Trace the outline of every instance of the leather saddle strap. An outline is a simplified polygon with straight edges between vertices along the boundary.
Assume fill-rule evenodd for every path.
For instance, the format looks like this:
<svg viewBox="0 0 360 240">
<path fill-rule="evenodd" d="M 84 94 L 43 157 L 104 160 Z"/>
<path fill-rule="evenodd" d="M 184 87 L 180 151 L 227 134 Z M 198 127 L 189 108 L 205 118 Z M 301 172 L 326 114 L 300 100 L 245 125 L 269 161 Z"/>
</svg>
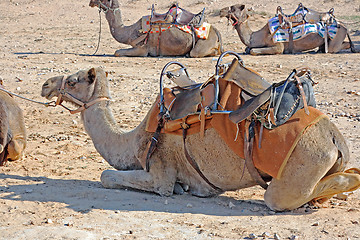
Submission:
<svg viewBox="0 0 360 240">
<path fill-rule="evenodd" d="M 204 181 L 214 189 L 220 192 L 222 192 L 222 190 L 218 187 L 211 183 L 201 171 L 198 165 L 195 161 L 190 155 L 188 152 L 186 145 L 186 141 L 187 129 L 182 128 L 183 134 L 183 142 L 185 155 L 187 160 L 190 164 L 195 170 L 203 179 Z"/>
<path fill-rule="evenodd" d="M 293 29 L 291 26 L 289 29 L 289 50 L 292 55 L 294 52 L 294 44 L 293 33 Z"/>
<path fill-rule="evenodd" d="M 158 125 L 156 130 L 151 139 L 150 146 L 149 144 L 148 149 L 145 161 L 145 169 L 148 173 L 150 169 L 150 158 L 153 153 L 156 149 L 158 141 L 159 136 L 162 128 L 163 128 L 164 125 L 163 118 L 161 117 L 158 122 Z"/>
<path fill-rule="evenodd" d="M 303 89 L 301 81 L 299 77 L 295 75 L 295 78 L 298 84 L 297 85 L 298 88 L 302 97 L 303 102 L 305 111 L 306 114 L 309 115 L 309 111 L 307 102 L 305 93 Z"/>
<path fill-rule="evenodd" d="M 254 120 L 250 123 L 248 135 L 245 131 L 244 138 L 244 147 L 245 163 L 248 170 L 251 176 L 262 188 L 267 189 L 268 185 L 260 175 L 257 169 L 255 168 L 252 157 L 253 146 L 254 138 Z M 249 136 L 249 139 L 246 137 Z"/>
</svg>

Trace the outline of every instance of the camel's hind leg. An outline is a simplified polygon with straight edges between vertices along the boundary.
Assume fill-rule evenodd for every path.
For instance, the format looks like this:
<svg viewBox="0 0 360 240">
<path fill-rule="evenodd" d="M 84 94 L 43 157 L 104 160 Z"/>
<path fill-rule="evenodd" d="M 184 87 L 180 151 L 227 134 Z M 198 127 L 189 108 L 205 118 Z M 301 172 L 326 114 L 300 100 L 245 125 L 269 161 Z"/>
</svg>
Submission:
<svg viewBox="0 0 360 240">
<path fill-rule="evenodd" d="M 20 136 L 15 136 L 10 142 L 8 146 L 8 158 L 11 160 L 17 160 L 21 159 L 26 145 L 26 141 L 24 137 Z"/>
<path fill-rule="evenodd" d="M 338 30 L 334 38 L 329 41 L 328 52 L 331 53 L 336 53 L 342 50 L 351 48 L 351 46 L 349 42 L 344 42 L 345 39 L 347 34 L 347 30 L 343 27 L 341 26 Z"/>
<path fill-rule="evenodd" d="M 218 31 L 213 28 L 211 28 L 209 35 L 207 39 L 199 39 L 196 43 L 194 47 L 190 52 L 190 57 L 199 58 L 203 57 L 216 56 L 221 54 L 223 50 L 222 47 L 222 42 L 220 33 L 219 33 L 215 31 Z"/>
<path fill-rule="evenodd" d="M 265 194 L 265 202 L 271 209 L 279 211 L 295 209 L 308 202 L 314 199 L 328 197 L 332 194 L 341 192 L 352 191 L 354 188 L 359 187 L 360 175 L 351 173 L 336 173 L 343 170 L 343 169 L 348 160 L 348 149 L 345 144 L 345 141 L 334 125 L 327 119 L 323 119 L 305 133 L 302 138 L 298 143 L 287 163 L 283 171 L 280 179 L 273 179 Z"/>
</svg>

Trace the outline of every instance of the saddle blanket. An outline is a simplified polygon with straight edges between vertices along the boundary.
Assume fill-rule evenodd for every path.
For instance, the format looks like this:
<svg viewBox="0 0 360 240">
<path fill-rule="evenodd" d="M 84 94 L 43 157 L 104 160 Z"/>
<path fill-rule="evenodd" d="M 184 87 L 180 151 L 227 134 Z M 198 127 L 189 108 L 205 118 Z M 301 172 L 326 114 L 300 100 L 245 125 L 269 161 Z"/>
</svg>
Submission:
<svg viewBox="0 0 360 240">
<path fill-rule="evenodd" d="M 139 30 L 143 33 L 156 33 L 163 32 L 171 28 L 172 27 L 176 27 L 183 31 L 187 33 L 192 34 L 192 30 L 190 26 L 184 25 L 170 24 L 151 24 L 151 16 L 149 15 L 147 16 L 143 16 L 142 19 L 142 30 Z M 210 31 L 211 24 L 204 22 L 200 27 L 196 28 L 194 28 L 195 34 L 198 38 L 203 39 L 207 39 Z M 181 15 L 182 10 L 178 8 L 174 8 L 170 9 L 170 15 L 175 19 L 179 16 Z"/>
<path fill-rule="evenodd" d="M 328 117 L 316 108 L 309 107 L 310 114 L 308 116 L 302 108 L 294 114 L 287 122 L 272 130 L 263 129 L 263 136 L 261 140 L 261 149 L 259 147 L 260 124 L 256 124 L 253 154 L 253 159 L 255 167 L 275 178 L 280 179 L 283 170 L 292 152 L 295 148 L 302 135 L 323 118 Z M 229 114 L 213 114 L 205 120 L 205 129 L 214 128 L 228 145 L 230 149 L 243 159 L 245 159 L 244 154 L 244 143 L 245 121 L 240 122 L 238 126 L 229 120 Z M 150 112 L 146 127 L 146 132 L 155 132 L 157 127 L 157 117 L 159 113 L 159 109 L 158 104 L 160 100 L 158 97 Z M 175 121 L 166 122 L 164 127 L 160 132 L 168 134 L 182 135 L 181 122 L 184 120 L 180 119 Z M 200 132 L 200 123 L 198 115 L 192 115 L 187 117 L 186 122 L 190 127 L 187 131 L 187 135 L 195 134 Z"/>
<path fill-rule="evenodd" d="M 319 23 L 312 24 L 308 23 L 299 25 L 292 28 L 293 35 L 293 39 L 294 41 L 299 40 L 311 33 L 317 33 L 322 37 L 326 36 L 325 35 L 325 27 L 323 23 L 321 22 L 317 22 Z M 279 20 L 278 17 L 274 17 L 269 20 L 269 28 L 270 32 L 273 36 L 273 41 L 276 42 L 289 42 L 289 29 L 284 29 L 280 28 L 279 24 Z M 328 35 L 332 39 L 334 38 L 337 32 L 337 22 L 335 21 L 329 26 L 327 26 Z"/>
</svg>

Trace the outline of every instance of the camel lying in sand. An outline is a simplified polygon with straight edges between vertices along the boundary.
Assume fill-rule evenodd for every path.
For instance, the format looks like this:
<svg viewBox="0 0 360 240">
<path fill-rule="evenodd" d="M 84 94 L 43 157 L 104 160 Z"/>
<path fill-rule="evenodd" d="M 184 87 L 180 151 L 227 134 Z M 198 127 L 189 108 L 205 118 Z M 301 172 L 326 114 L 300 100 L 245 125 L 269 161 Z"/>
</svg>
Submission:
<svg viewBox="0 0 360 240">
<path fill-rule="evenodd" d="M 210 31 L 207 39 L 198 39 L 196 36 L 195 43 L 194 42 L 192 34 L 187 33 L 176 27 L 172 27 L 163 32 L 157 33 L 143 33 L 140 31 L 142 28 L 142 18 L 132 25 L 126 26 L 123 24 L 121 12 L 119 6 L 119 2 L 115 0 L 110 1 L 106 0 L 91 0 L 89 5 L 92 7 L 100 7 L 105 13 L 107 21 L 108 21 L 111 33 L 115 40 L 121 43 L 131 45 L 133 48 L 125 49 L 120 49 L 115 52 L 115 56 L 181 56 L 189 54 L 190 57 L 202 57 L 219 55 L 222 51 L 222 42 L 220 32 L 212 26 L 210 27 Z"/>
<path fill-rule="evenodd" d="M 5 92 L 0 90 L 0 166 L 4 165 L 7 160 L 17 160 L 21 158 L 24 150 L 26 146 L 26 130 L 24 120 L 23 113 L 16 101 L 9 94 Z M 0 88 L 2 88 L 1 84 Z"/>
<path fill-rule="evenodd" d="M 278 54 L 296 52 L 301 52 L 311 50 L 320 47 L 320 49 L 324 49 L 325 39 L 315 32 L 311 33 L 301 39 L 294 41 L 291 51 L 289 42 L 274 42 L 272 34 L 270 32 L 268 23 L 259 30 L 254 32 L 250 28 L 248 23 L 249 13 L 245 5 L 239 4 L 221 9 L 220 14 L 221 17 L 225 17 L 234 22 L 234 26 L 243 44 L 247 46 L 246 51 L 253 55 Z M 336 53 L 342 50 L 351 48 L 351 52 L 356 52 L 348 34 L 348 31 L 344 25 L 339 22 L 337 32 L 333 39 L 329 39 L 328 48 L 328 53 Z M 350 42 L 344 42 L 345 36 L 348 36 Z"/>
<path fill-rule="evenodd" d="M 185 156 L 181 136 L 166 134 L 161 134 L 158 148 L 151 156 L 151 168 L 148 172 L 144 170 L 143 155 L 153 134 L 145 131 L 148 114 L 142 122 L 132 131 L 124 132 L 119 129 L 112 113 L 109 100 L 110 99 L 109 84 L 104 71 L 99 68 L 92 68 L 88 70 L 83 70 L 69 76 L 59 76 L 48 79 L 43 85 L 41 95 L 49 99 L 59 96 L 62 88 L 61 101 L 69 102 L 77 106 L 82 106 L 81 115 L 85 129 L 92 139 L 95 147 L 101 155 L 115 170 L 107 170 L 102 173 L 101 182 L 105 188 L 130 188 L 152 192 L 165 196 L 172 195 L 177 182 L 188 185 L 190 194 L 202 197 L 207 197 L 226 191 L 231 191 L 257 185 L 244 165 L 244 160 L 234 153 L 213 128 L 207 129 L 205 137 L 201 138 L 199 133 L 187 136 L 187 144 L 188 151 L 206 177 L 221 190 L 214 190 L 190 165 Z M 268 207 L 274 210 L 288 210 L 297 208 L 314 199 L 326 199 L 340 192 L 352 191 L 360 187 L 360 171 L 356 170 L 342 171 L 349 160 L 349 150 L 342 135 L 333 123 L 327 118 L 323 118 L 313 126 L 311 130 L 304 133 L 290 156 L 280 179 L 272 179 L 265 193 L 265 202 Z M 267 175 L 262 173 L 263 178 Z"/>
</svg>

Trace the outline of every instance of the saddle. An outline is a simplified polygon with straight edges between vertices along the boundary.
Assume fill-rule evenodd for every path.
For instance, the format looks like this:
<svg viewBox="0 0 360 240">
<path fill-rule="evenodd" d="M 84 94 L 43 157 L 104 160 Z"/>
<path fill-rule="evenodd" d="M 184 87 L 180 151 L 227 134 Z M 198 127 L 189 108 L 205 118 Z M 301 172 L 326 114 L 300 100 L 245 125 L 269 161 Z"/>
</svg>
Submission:
<svg viewBox="0 0 360 240">
<path fill-rule="evenodd" d="M 276 15 L 279 20 L 279 27 L 283 29 L 289 29 L 289 44 L 290 52 L 293 53 L 293 37 L 292 28 L 300 25 L 309 23 L 312 24 L 321 22 L 325 27 L 326 32 L 327 30 L 327 25 L 331 25 L 336 21 L 333 14 L 334 10 L 332 7 L 328 12 L 318 12 L 314 10 L 305 7 L 300 3 L 294 13 L 290 15 L 284 14 L 280 5 L 279 7 L 278 5 Z M 327 31 L 324 37 L 325 41 L 325 52 L 327 52 L 328 46 L 327 40 L 328 36 Z"/>
<path fill-rule="evenodd" d="M 192 26 L 196 28 L 201 26 L 203 24 L 204 20 L 204 16 L 205 8 L 200 12 L 196 14 L 192 13 L 189 11 L 179 7 L 178 6 L 177 4 L 173 4 L 170 8 L 166 13 L 159 13 L 155 12 L 155 9 L 153 4 L 152 6 L 150 22 L 154 25 L 159 24 L 168 24 L 187 25 Z"/>
<path fill-rule="evenodd" d="M 184 66 L 177 62 L 171 62 L 165 65 L 160 75 L 160 94 L 152 110 L 145 130 L 154 133 L 143 160 L 146 165 L 145 169 L 148 171 L 150 167 L 150 157 L 155 150 L 161 133 L 166 133 L 182 135 L 183 139 L 185 155 L 188 161 L 203 179 L 216 190 L 220 190 L 206 178 L 188 152 L 185 143 L 187 134 L 199 133 L 202 138 L 206 129 L 212 127 L 216 128 L 214 124 L 225 117 L 237 125 L 241 123 L 245 127 L 244 150 L 246 166 L 254 179 L 266 189 L 267 185 L 254 166 L 252 159 L 252 152 L 254 137 L 254 129 L 256 122 L 260 122 L 262 127 L 273 129 L 285 123 L 297 110 L 311 106 L 316 106 L 312 86 L 313 82 L 307 69 L 299 71 L 294 70 L 285 81 L 275 84 L 271 84 L 254 71 L 246 67 L 238 54 L 228 51 L 220 56 L 216 65 L 216 74 L 203 83 L 184 86 L 178 86 L 171 88 L 163 88 L 163 77 L 174 78 L 175 75 L 180 79 L 179 69 L 172 71 L 167 70 L 172 64 L 180 65 L 183 79 L 187 79 L 189 83 L 193 83 Z M 237 57 L 229 64 L 219 64 L 225 54 L 232 54 Z M 156 124 L 150 119 L 159 119 Z M 262 129 L 260 135 L 259 146 L 261 141 Z"/>
</svg>

